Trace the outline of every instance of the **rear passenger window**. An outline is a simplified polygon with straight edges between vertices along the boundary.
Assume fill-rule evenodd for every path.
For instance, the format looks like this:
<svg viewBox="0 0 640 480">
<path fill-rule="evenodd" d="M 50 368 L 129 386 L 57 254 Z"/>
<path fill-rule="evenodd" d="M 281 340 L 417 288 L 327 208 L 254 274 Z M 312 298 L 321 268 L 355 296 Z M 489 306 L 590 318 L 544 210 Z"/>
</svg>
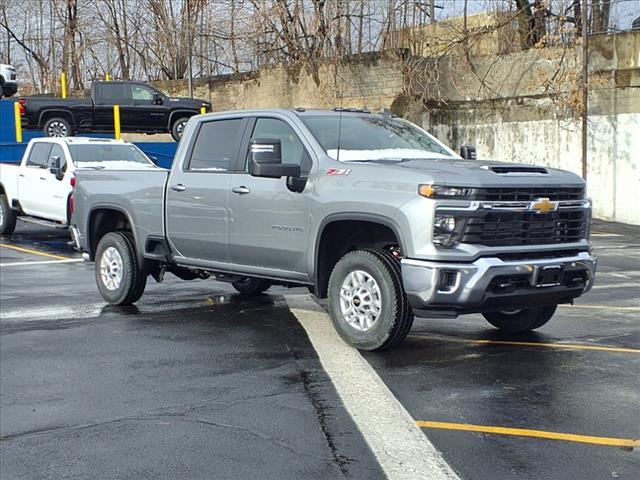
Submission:
<svg viewBox="0 0 640 480">
<path fill-rule="evenodd" d="M 49 153 L 51 149 L 51 144 L 49 143 L 39 142 L 41 143 L 35 143 L 32 148 L 26 164 L 28 166 L 33 167 L 48 168 L 48 159 Z"/>
<path fill-rule="evenodd" d="M 103 101 L 110 102 L 126 100 L 132 98 L 131 88 L 130 84 L 116 83 L 106 83 L 100 85 L 100 96 Z"/>
<path fill-rule="evenodd" d="M 231 119 L 227 120 L 212 121 L 202 124 L 198 133 L 193 149 L 188 170 L 220 172 L 228 171 L 233 168 L 237 154 L 242 133 L 241 128 L 243 119 Z"/>
</svg>

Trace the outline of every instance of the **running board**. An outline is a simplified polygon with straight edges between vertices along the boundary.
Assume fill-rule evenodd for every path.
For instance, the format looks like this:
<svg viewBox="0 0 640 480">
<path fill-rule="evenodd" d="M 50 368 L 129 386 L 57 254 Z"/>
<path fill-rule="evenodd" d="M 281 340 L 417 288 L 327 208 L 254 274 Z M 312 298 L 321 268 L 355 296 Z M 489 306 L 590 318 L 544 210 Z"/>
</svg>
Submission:
<svg viewBox="0 0 640 480">
<path fill-rule="evenodd" d="M 19 216 L 18 219 L 25 222 L 35 224 L 46 227 L 50 228 L 61 229 L 67 229 L 68 225 L 42 219 L 32 218 L 34 217 Z"/>
</svg>

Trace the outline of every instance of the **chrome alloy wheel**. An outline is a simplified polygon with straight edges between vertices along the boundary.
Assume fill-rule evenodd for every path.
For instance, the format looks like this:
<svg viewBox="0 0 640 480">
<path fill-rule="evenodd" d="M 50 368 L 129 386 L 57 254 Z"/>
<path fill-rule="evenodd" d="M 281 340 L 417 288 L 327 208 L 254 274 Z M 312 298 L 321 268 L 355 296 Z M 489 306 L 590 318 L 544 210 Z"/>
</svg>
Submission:
<svg viewBox="0 0 640 480">
<path fill-rule="evenodd" d="M 108 247 L 103 253 L 100 262 L 100 273 L 103 284 L 109 290 L 115 290 L 119 288 L 123 277 L 123 260 L 118 250 L 113 247 Z"/>
<path fill-rule="evenodd" d="M 185 127 L 187 123 L 188 122 L 182 121 L 184 122 L 180 122 L 176 127 L 176 132 L 179 137 L 181 137 L 183 133 Z"/>
<path fill-rule="evenodd" d="M 340 292 L 340 304 L 341 312 L 346 323 L 356 330 L 364 332 L 371 330 L 375 325 L 381 314 L 382 307 L 381 302 L 381 294 L 380 289 L 375 279 L 367 272 L 361 270 L 357 270 L 350 273 L 343 282 Z"/>
<path fill-rule="evenodd" d="M 48 125 L 47 130 L 47 134 L 51 137 L 66 137 L 68 134 L 67 126 L 63 122 L 57 121 L 53 121 Z"/>
</svg>

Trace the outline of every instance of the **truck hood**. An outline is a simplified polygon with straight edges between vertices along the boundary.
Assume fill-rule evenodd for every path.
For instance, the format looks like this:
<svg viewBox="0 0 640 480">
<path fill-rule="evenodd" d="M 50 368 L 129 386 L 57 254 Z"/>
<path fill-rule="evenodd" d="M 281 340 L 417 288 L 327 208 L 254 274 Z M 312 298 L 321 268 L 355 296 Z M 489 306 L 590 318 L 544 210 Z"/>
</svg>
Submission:
<svg viewBox="0 0 640 480">
<path fill-rule="evenodd" d="M 419 182 L 423 173 L 425 181 L 434 181 L 448 186 L 477 187 L 532 186 L 580 186 L 584 184 L 583 180 L 577 175 L 567 171 L 534 165 L 513 163 L 489 160 L 470 160 L 451 158 L 424 158 L 422 159 L 412 159 L 366 162 L 342 162 L 346 166 L 357 165 L 368 168 L 380 168 L 389 172 L 382 175 L 388 174 L 393 175 L 392 170 L 397 174 L 401 171 L 411 175 Z"/>
<path fill-rule="evenodd" d="M 170 105 L 176 105 L 183 106 L 188 108 L 199 109 L 202 105 L 210 109 L 211 103 L 204 100 L 187 97 L 167 97 L 166 102 Z"/>
</svg>

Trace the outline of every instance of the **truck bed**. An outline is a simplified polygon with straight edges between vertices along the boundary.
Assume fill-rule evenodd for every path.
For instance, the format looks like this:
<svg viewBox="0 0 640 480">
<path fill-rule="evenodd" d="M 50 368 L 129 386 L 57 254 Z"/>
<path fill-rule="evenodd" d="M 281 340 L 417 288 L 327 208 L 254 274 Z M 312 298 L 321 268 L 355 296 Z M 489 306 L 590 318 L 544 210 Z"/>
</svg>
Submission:
<svg viewBox="0 0 640 480">
<path fill-rule="evenodd" d="M 128 215 L 130 223 L 135 226 L 133 232 L 136 239 L 145 239 L 151 236 L 164 236 L 163 216 L 164 192 L 168 171 L 163 169 L 155 170 L 76 170 L 77 183 L 74 192 L 75 203 L 78 207 L 74 213 L 75 224 L 84 226 L 83 231 L 88 227 L 88 219 L 91 212 L 101 208 L 110 208 L 122 211 Z"/>
<path fill-rule="evenodd" d="M 12 199 L 17 198 L 18 191 L 18 187 L 17 183 L 20 166 L 19 164 L 0 163 L 0 185 L 3 187 L 4 191 L 8 198 L 10 204 Z"/>
</svg>

